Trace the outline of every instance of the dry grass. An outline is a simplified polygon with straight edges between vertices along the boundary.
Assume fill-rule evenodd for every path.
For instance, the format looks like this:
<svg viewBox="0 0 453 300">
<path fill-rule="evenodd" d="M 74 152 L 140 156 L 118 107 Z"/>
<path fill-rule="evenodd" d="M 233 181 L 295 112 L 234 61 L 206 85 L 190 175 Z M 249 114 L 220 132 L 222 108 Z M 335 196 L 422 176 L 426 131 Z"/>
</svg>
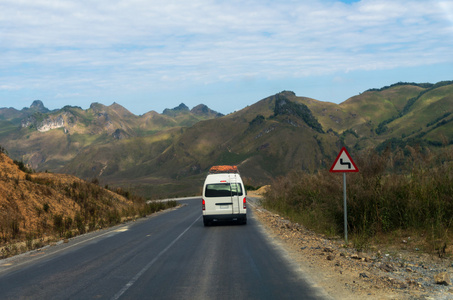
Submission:
<svg viewBox="0 0 453 300">
<path fill-rule="evenodd" d="M 398 151 L 379 154 L 371 150 L 355 158 L 361 172 L 347 175 L 348 211 L 348 232 L 353 245 L 360 250 L 374 243 L 385 241 L 399 244 L 406 240 L 401 246 L 410 246 L 441 255 L 445 254 L 451 243 L 453 224 L 453 167 L 451 153 L 451 148 L 444 148 L 439 154 L 407 147 Z M 294 172 L 287 176 L 276 179 L 272 184 L 272 188 L 265 194 L 264 205 L 283 214 L 293 220 L 321 233 L 333 236 L 340 236 L 344 235 L 343 206 L 343 176 L 323 170 L 313 174 Z M 412 235 L 412 242 L 407 241 Z"/>
<path fill-rule="evenodd" d="M 70 175 L 58 174 L 25 172 L 19 169 L 19 164 L 15 163 L 4 153 L 0 153 L 0 257 L 7 257 L 25 251 L 39 248 L 61 238 L 69 238 L 76 235 L 114 225 L 124 221 L 143 216 L 171 206 L 176 206 L 176 203 L 157 204 L 147 204 L 143 198 L 135 196 L 128 191 L 118 189 L 112 191 L 99 187 L 96 181 L 87 182 Z"/>
</svg>

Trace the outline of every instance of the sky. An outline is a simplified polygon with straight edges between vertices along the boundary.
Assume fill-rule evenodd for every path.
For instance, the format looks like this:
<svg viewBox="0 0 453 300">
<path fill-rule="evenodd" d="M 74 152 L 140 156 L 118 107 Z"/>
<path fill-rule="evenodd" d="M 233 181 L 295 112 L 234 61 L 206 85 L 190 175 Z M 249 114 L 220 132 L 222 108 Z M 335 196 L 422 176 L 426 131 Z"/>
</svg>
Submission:
<svg viewBox="0 0 453 300">
<path fill-rule="evenodd" d="M 444 80 L 453 80 L 453 0 L 363 0 L 359 1 L 317 0 L 71 0 L 0 0 L 0 107 L 28 108 L 34 100 L 41 100 L 48 109 L 57 109 L 69 105 L 86 109 L 94 102 L 110 105 L 116 102 L 138 116 L 152 110 L 160 113 L 166 108 L 172 108 L 184 103 L 190 108 L 202 103 L 223 114 L 234 112 L 284 90 L 294 91 L 297 95 L 335 103 L 340 103 L 371 88 L 379 88 L 399 82 L 435 83 Z"/>
</svg>

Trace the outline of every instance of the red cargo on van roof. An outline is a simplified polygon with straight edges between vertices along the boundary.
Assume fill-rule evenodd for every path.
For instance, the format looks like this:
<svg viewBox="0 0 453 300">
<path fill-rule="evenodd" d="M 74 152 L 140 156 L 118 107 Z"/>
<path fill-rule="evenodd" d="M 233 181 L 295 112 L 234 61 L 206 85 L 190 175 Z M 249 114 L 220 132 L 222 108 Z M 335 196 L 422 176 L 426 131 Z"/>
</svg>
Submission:
<svg viewBox="0 0 453 300">
<path fill-rule="evenodd" d="M 237 166 L 225 165 L 219 165 L 217 166 L 213 166 L 210 168 L 209 173 L 215 174 L 216 173 L 239 173 Z"/>
</svg>

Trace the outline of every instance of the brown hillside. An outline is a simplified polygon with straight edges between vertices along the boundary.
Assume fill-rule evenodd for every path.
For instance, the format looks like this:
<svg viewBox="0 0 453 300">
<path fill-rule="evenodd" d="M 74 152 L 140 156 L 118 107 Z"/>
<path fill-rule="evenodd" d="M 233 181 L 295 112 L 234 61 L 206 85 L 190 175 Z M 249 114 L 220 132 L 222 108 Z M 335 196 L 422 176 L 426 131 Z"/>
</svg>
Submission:
<svg viewBox="0 0 453 300">
<path fill-rule="evenodd" d="M 60 174 L 40 173 L 29 174 L 24 172 L 4 153 L 0 153 L 0 246 L 17 240 L 32 239 L 47 239 L 52 236 L 70 236 L 107 225 L 113 222 L 112 218 L 119 218 L 119 212 L 131 206 L 132 202 L 117 194 L 91 183 L 86 182 L 73 176 Z M 3 251 L 2 256 L 9 255 Z"/>
</svg>

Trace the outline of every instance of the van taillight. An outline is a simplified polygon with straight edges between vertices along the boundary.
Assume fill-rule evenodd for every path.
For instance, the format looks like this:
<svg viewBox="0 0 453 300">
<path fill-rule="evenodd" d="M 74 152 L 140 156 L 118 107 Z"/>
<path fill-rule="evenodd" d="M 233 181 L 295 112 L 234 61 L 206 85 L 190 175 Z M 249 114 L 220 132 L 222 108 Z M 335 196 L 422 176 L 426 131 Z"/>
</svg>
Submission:
<svg viewBox="0 0 453 300">
<path fill-rule="evenodd" d="M 243 209 L 246 209 L 246 197 L 244 197 L 243 200 Z"/>
<path fill-rule="evenodd" d="M 206 200 L 202 199 L 202 209 L 204 212 L 205 208 L 205 201 Z"/>
</svg>

